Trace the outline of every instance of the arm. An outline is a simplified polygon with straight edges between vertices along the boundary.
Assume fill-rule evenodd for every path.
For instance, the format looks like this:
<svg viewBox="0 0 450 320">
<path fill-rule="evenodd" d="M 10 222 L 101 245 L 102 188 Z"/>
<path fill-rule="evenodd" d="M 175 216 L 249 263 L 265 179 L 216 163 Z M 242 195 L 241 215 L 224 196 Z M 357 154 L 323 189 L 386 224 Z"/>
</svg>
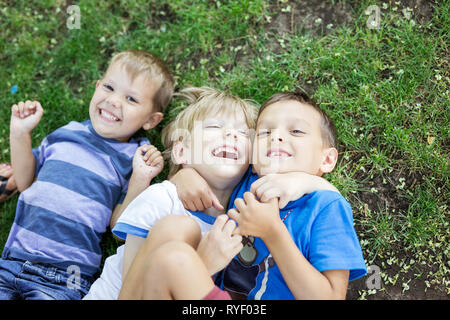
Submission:
<svg viewBox="0 0 450 320">
<path fill-rule="evenodd" d="M 261 238 L 267 246 L 278 266 L 289 288 L 296 299 L 344 299 L 347 287 L 348 279 L 348 270 L 335 270 L 320 272 L 311 265 L 296 246 L 289 233 L 279 216 L 278 205 L 278 201 L 273 199 L 267 203 L 260 203 L 251 192 L 244 193 L 244 199 L 236 199 L 235 203 L 237 210 L 233 209 L 228 212 L 229 216 L 237 222 L 239 226 L 235 232 L 244 235 L 252 235 Z"/>
<path fill-rule="evenodd" d="M 145 238 L 129 234 L 128 233 L 125 244 L 123 260 L 122 273 L 122 279 L 126 279 L 125 278 L 130 267 L 140 248 L 144 242 Z"/>
<path fill-rule="evenodd" d="M 335 187 L 324 178 L 302 172 L 289 172 L 291 173 L 274 174 L 270 174 L 262 177 L 255 181 L 251 186 L 250 192 L 251 192 L 258 197 L 261 202 L 266 202 L 273 198 L 279 198 L 279 208 L 284 208 L 288 202 L 297 200 L 306 194 L 319 190 L 327 190 L 334 191 L 339 193 L 338 189 Z"/>
<path fill-rule="evenodd" d="M 279 223 L 273 226 L 272 230 L 262 239 L 267 246 L 277 264 L 280 271 L 290 290 L 296 299 L 345 299 L 349 275 L 349 270 L 332 270 L 320 272 L 312 266 L 309 262 L 303 255 L 293 241 L 288 231 L 283 223 Z"/>
<path fill-rule="evenodd" d="M 110 221 L 110 226 L 112 230 L 120 216 L 129 204 L 143 191 L 149 186 L 153 178 L 159 174 L 163 168 L 164 164 L 164 161 L 161 154 L 154 146 L 148 145 L 143 145 L 137 149 L 133 158 L 133 172 L 129 182 L 128 190 L 123 202 L 123 203 L 116 206 L 112 214 Z"/>
<path fill-rule="evenodd" d="M 219 215 L 216 220 L 210 231 L 203 236 L 197 248 L 197 252 L 205 265 L 210 275 L 212 275 L 220 271 L 228 265 L 235 255 L 241 251 L 243 247 L 241 236 L 233 233 L 236 227 L 235 222 L 226 215 Z"/>
<path fill-rule="evenodd" d="M 10 144 L 11 162 L 15 175 L 16 182 L 18 190 L 22 192 L 32 184 L 35 174 L 36 162 L 32 151 L 31 138 L 30 133 L 38 124 L 43 114 L 43 109 L 39 102 L 35 101 L 27 101 L 25 102 L 20 102 L 16 105 L 12 105 L 12 110 L 10 126 Z"/>
<path fill-rule="evenodd" d="M 169 180 L 176 186 L 179 199 L 181 200 L 185 208 L 192 211 L 202 211 L 213 206 L 220 211 L 224 210 L 224 209 L 220 202 L 212 191 L 207 183 L 194 168 L 183 168 L 174 175 Z"/>
</svg>

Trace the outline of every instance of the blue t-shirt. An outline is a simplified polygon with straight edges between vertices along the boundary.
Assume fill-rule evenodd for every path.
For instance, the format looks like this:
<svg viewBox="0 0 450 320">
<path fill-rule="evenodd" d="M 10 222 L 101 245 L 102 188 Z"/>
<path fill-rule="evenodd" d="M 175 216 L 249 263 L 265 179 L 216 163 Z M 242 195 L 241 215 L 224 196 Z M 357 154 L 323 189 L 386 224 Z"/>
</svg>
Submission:
<svg viewBox="0 0 450 320">
<path fill-rule="evenodd" d="M 285 218 L 284 222 L 293 240 L 305 258 L 319 271 L 334 270 L 341 269 L 350 271 L 349 281 L 364 276 L 367 272 L 360 244 L 353 226 L 353 217 L 350 205 L 339 193 L 331 191 L 316 191 L 290 203 L 280 211 L 280 219 Z M 244 248 L 224 270 L 216 282 L 224 289 L 246 296 L 250 300 L 281 300 L 294 299 L 279 269 L 265 244 L 260 238 L 250 237 L 244 239 Z M 243 198 L 243 194 L 249 190 L 252 183 L 258 179 L 257 175 L 251 172 L 251 168 L 234 191 L 230 200 L 230 208 L 234 208 L 234 199 Z"/>
</svg>

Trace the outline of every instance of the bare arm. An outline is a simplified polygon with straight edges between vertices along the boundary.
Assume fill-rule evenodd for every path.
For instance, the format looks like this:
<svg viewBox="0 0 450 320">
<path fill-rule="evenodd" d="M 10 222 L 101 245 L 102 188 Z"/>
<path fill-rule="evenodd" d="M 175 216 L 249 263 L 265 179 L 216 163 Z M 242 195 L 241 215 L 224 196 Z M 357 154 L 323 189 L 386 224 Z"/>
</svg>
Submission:
<svg viewBox="0 0 450 320">
<path fill-rule="evenodd" d="M 309 193 L 320 190 L 328 190 L 338 192 L 340 191 L 325 179 L 321 177 L 301 172 L 288 172 L 290 173 L 269 174 L 258 179 L 251 186 L 250 191 L 258 197 L 260 201 L 267 202 L 273 198 L 279 198 L 279 207 L 283 208 L 287 205 L 289 201 L 294 201 Z"/>
<path fill-rule="evenodd" d="M 126 279 L 125 278 L 130 267 L 140 248 L 144 242 L 145 238 L 129 234 L 128 233 L 125 244 L 123 261 L 122 272 L 122 279 Z"/>
<path fill-rule="evenodd" d="M 157 176 L 162 170 L 164 165 L 164 161 L 160 152 L 153 145 L 143 145 L 137 149 L 133 158 L 133 172 L 129 182 L 127 193 L 122 204 L 118 204 L 113 211 L 110 221 L 110 227 L 113 229 L 118 219 L 130 203 L 149 186 L 153 178 Z"/>
<path fill-rule="evenodd" d="M 348 270 L 336 270 L 320 272 L 310 264 L 297 247 L 279 216 L 278 199 L 273 199 L 266 203 L 259 202 L 252 193 L 246 192 L 243 199 L 235 199 L 236 209 L 229 210 L 228 215 L 238 223 L 237 233 L 243 235 L 252 235 L 261 238 L 268 248 L 290 290 L 296 299 L 345 299 L 345 295 L 348 282 Z"/>
<path fill-rule="evenodd" d="M 349 270 L 333 270 L 321 272 L 314 268 L 303 255 L 295 244 L 285 226 L 280 220 L 279 224 L 273 226 L 272 232 L 269 232 L 267 236 L 262 239 L 267 246 L 272 255 L 290 290 L 296 299 L 345 299 L 349 275 Z"/>
<path fill-rule="evenodd" d="M 10 142 L 11 164 L 13 168 L 18 190 L 21 192 L 28 188 L 32 183 L 35 176 L 36 162 L 32 152 L 31 138 L 30 133 L 38 124 L 43 114 L 43 109 L 39 102 L 35 101 L 27 101 L 25 102 L 20 102 L 16 105 L 12 105 L 12 110 L 10 126 Z"/>
</svg>

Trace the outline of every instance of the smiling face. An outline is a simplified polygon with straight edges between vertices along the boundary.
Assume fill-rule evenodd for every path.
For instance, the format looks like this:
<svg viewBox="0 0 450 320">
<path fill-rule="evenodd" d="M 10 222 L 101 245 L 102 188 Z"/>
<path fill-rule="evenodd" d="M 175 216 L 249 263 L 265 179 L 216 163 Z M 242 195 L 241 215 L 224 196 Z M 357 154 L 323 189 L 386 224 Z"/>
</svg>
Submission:
<svg viewBox="0 0 450 320">
<path fill-rule="evenodd" d="M 249 129 L 243 112 L 239 110 L 234 113 L 228 114 L 219 114 L 212 116 L 208 116 L 203 120 L 196 121 L 190 140 L 182 143 L 183 152 L 182 157 L 177 160 L 182 163 L 184 167 L 194 168 L 211 186 L 222 189 L 227 187 L 236 185 L 240 180 L 248 168 L 251 148 L 251 142 L 249 136 Z M 174 149 L 175 152 L 179 151 L 180 146 Z"/>
<path fill-rule="evenodd" d="M 153 105 L 152 98 L 160 86 L 145 78 L 143 75 L 138 75 L 133 81 L 121 64 L 115 62 L 108 70 L 103 79 L 99 80 L 96 85 L 96 89 L 90 103 L 89 114 L 94 130 L 102 137 L 114 139 L 121 141 L 128 141 L 132 135 L 140 129 L 149 130 L 158 124 L 162 118 L 162 113 L 157 112 L 153 112 Z"/>
<path fill-rule="evenodd" d="M 329 172 L 333 169 L 337 159 L 337 152 L 335 148 L 330 148 L 325 145 L 322 138 L 321 123 L 321 115 L 312 107 L 307 104 L 292 100 L 278 101 L 268 106 L 263 110 L 258 119 L 253 154 L 254 167 L 256 171 L 260 176 L 272 173 L 280 173 L 295 172 L 299 171 L 321 176 L 324 172 Z M 330 159 L 330 151 L 331 155 L 335 159 Z"/>
</svg>

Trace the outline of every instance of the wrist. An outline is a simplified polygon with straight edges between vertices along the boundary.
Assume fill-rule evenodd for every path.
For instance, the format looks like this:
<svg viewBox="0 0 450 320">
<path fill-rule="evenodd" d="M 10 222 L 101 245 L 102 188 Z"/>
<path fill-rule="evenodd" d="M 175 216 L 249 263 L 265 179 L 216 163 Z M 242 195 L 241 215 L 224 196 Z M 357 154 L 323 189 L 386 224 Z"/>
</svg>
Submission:
<svg viewBox="0 0 450 320">
<path fill-rule="evenodd" d="M 284 224 L 281 219 L 277 219 L 277 220 L 270 224 L 270 226 L 267 231 L 266 234 L 261 236 L 261 238 L 264 242 L 266 245 L 279 239 L 284 232 L 288 232 L 285 225 Z"/>
<path fill-rule="evenodd" d="M 29 138 L 31 138 L 30 136 L 31 130 L 30 132 L 25 130 L 10 129 L 10 140 L 21 140 Z"/>
<path fill-rule="evenodd" d="M 143 191 L 144 190 L 150 185 L 152 179 L 147 177 L 143 177 L 142 175 L 138 175 L 134 173 L 133 172 L 129 181 L 129 185 L 128 189 L 130 190 L 131 189 Z"/>
</svg>

